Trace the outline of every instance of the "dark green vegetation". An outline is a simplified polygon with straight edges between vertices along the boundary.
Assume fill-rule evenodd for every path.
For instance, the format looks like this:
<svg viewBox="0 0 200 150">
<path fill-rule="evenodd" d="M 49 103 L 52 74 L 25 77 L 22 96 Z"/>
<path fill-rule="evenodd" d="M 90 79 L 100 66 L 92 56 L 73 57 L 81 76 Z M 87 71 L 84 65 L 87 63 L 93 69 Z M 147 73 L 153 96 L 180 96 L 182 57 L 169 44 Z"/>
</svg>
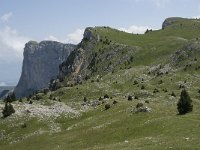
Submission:
<svg viewBox="0 0 200 150">
<path fill-rule="evenodd" d="M 193 109 L 193 107 L 191 103 L 192 103 L 192 101 L 186 90 L 183 90 L 181 93 L 180 99 L 177 105 L 177 107 L 179 114 L 181 114 L 182 115 L 192 111 Z"/>
<path fill-rule="evenodd" d="M 0 129 L 5 131 L 1 133 L 7 138 L 0 135 L 0 144 L 2 149 L 17 149 L 21 150 L 26 149 L 92 149 L 148 149 L 199 149 L 200 145 L 200 122 L 199 118 L 200 112 L 200 89 L 199 85 L 200 81 L 200 43 L 199 39 L 200 31 L 200 20 L 193 20 L 177 18 L 163 29 L 155 31 L 150 31 L 143 35 L 134 35 L 123 32 L 107 27 L 98 27 L 90 29 L 92 38 L 84 38 L 79 45 L 79 49 L 71 54 L 69 59 L 60 66 L 66 76 L 61 79 L 55 84 L 54 91 L 48 92 L 41 92 L 27 100 L 33 101 L 33 105 L 38 102 L 42 102 L 45 105 L 51 105 L 50 101 L 60 101 L 78 110 L 83 107 L 87 109 L 81 113 L 83 115 L 73 118 L 67 118 L 60 116 L 53 122 L 60 127 L 61 131 L 52 133 L 49 126 L 50 122 L 40 121 L 36 118 L 29 120 L 22 118 L 11 121 L 8 117 L 0 123 Z M 177 106 L 178 101 L 186 98 L 188 101 L 188 96 L 183 93 L 183 88 L 187 90 L 193 102 L 193 111 L 187 109 L 188 114 L 182 115 L 178 115 Z M 13 102 L 17 105 L 20 103 L 28 103 L 25 98 L 20 102 Z M 140 108 L 147 108 L 148 112 L 139 112 Z M 82 75 L 84 80 L 77 80 L 77 75 Z M 27 126 L 24 129 L 19 122 L 24 122 Z M 74 67 L 64 70 L 70 63 Z M 5 126 L 7 122 L 16 124 L 14 125 Z M 73 75 L 68 73 L 72 71 Z"/>
<path fill-rule="evenodd" d="M 6 102 L 5 104 L 5 108 L 4 106 L 2 113 L 4 118 L 5 118 L 13 114 L 14 112 L 15 114 L 15 111 L 12 105 L 12 104 Z"/>
</svg>

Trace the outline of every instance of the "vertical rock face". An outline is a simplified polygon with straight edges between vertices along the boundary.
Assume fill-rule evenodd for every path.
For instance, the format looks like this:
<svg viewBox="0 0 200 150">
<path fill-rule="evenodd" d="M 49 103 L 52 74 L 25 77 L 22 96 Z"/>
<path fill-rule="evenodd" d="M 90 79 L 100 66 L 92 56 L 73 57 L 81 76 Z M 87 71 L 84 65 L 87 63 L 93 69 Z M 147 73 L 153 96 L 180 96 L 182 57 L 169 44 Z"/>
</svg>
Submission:
<svg viewBox="0 0 200 150">
<path fill-rule="evenodd" d="M 68 79 L 68 83 L 69 85 L 72 84 L 81 83 L 82 79 L 87 75 L 88 71 L 88 67 L 92 59 L 90 55 L 91 55 L 90 53 L 96 44 L 96 43 L 98 40 L 98 35 L 95 35 L 94 32 L 94 28 L 90 27 L 89 27 L 85 29 L 82 41 L 81 42 L 77 47 L 69 56 L 67 60 L 62 63 L 59 67 L 60 68 L 59 77 L 61 79 L 67 78 Z"/>
<path fill-rule="evenodd" d="M 24 56 L 22 72 L 19 82 L 14 91 L 16 95 L 18 98 L 27 96 L 38 90 L 48 87 L 48 85 L 51 79 L 55 79 L 58 76 L 59 72 L 59 65 L 66 60 L 69 55 L 75 48 L 75 46 L 70 44 L 63 44 L 58 42 L 50 41 L 43 41 L 39 43 L 33 41 L 29 41 L 25 46 L 24 51 Z"/>
</svg>

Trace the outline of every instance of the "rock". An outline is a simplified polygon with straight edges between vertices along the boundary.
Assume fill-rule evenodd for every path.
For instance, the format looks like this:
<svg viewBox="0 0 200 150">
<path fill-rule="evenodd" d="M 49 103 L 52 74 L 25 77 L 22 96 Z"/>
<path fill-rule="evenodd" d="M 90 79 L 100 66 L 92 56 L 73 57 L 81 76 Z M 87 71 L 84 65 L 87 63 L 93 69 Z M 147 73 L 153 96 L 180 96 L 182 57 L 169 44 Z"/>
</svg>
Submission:
<svg viewBox="0 0 200 150">
<path fill-rule="evenodd" d="M 83 36 L 85 37 L 82 39 L 87 40 L 91 40 L 96 37 L 94 35 L 92 32 L 93 28 L 91 27 L 87 27 L 89 28 L 86 28 Z"/>
<path fill-rule="evenodd" d="M 143 106 L 141 107 L 137 107 L 137 108 L 135 112 L 135 113 L 142 112 L 150 112 L 152 110 L 150 108 Z"/>
<path fill-rule="evenodd" d="M 67 60 L 63 62 L 60 66 L 59 78 L 63 80 L 65 79 L 67 86 L 72 85 L 81 84 L 83 80 L 86 80 L 97 71 L 104 72 L 110 72 L 120 65 L 125 64 L 129 64 L 134 60 L 134 56 L 133 55 L 136 51 L 140 50 L 140 47 L 134 46 L 130 46 L 122 44 L 117 43 L 113 43 L 108 37 L 100 37 L 96 31 L 97 30 L 110 30 L 110 28 L 106 27 L 98 27 L 92 28 L 90 27 L 85 29 L 83 40 L 79 43 L 77 47 L 70 55 Z M 104 48 L 104 46 L 97 51 L 94 52 L 93 50 L 100 41 L 105 42 L 105 40 L 108 41 L 103 44 L 108 46 L 109 50 L 105 50 L 108 48 Z M 105 63 L 105 64 L 101 67 L 97 67 L 99 63 L 101 63 L 103 62 Z M 117 60 L 115 61 L 110 61 L 112 60 Z M 108 63 L 104 62 L 110 62 Z"/>
<path fill-rule="evenodd" d="M 172 65 L 178 66 L 182 66 L 184 65 L 189 68 L 192 65 L 197 63 L 197 61 L 196 61 L 200 54 L 200 45 L 199 41 L 193 40 L 190 41 L 186 43 L 188 44 L 185 44 L 182 48 L 178 50 L 173 54 L 172 54 L 171 58 L 172 62 Z"/>
<path fill-rule="evenodd" d="M 162 25 L 162 29 L 164 29 L 169 26 L 176 22 L 176 21 L 184 19 L 185 18 L 176 17 L 173 17 L 169 18 L 165 19 L 165 20 Z"/>
<path fill-rule="evenodd" d="M 59 65 L 66 60 L 69 55 L 75 48 L 75 46 L 70 44 L 63 44 L 58 42 L 52 41 L 43 41 L 39 43 L 33 41 L 29 41 L 25 46 L 24 51 L 24 56 L 22 72 L 20 79 L 14 91 L 16 95 L 17 98 L 28 96 L 34 92 L 48 87 L 48 85 L 51 79 L 55 79 L 58 76 L 59 72 Z"/>
<path fill-rule="evenodd" d="M 172 69 L 169 64 L 167 64 L 163 66 L 160 64 L 158 64 L 158 65 L 150 67 L 148 70 L 148 74 L 152 74 L 153 75 L 158 76 L 166 74 L 168 74 Z"/>
</svg>

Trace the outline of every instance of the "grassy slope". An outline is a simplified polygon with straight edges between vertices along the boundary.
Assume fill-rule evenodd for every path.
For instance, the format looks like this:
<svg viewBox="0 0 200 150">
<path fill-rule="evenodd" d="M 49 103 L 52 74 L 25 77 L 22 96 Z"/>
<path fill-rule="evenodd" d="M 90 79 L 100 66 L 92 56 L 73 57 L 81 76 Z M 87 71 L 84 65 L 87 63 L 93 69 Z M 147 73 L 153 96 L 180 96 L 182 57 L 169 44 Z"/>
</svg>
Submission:
<svg viewBox="0 0 200 150">
<path fill-rule="evenodd" d="M 131 69 L 119 70 L 112 74 L 110 73 L 102 77 L 101 81 L 96 83 L 96 76 L 80 85 L 60 89 L 52 94 L 60 97 L 62 101 L 70 105 L 74 102 L 82 103 L 84 95 L 90 100 L 95 100 L 107 93 L 114 98 L 107 101 L 111 103 L 116 99 L 119 103 L 112 106 L 110 110 L 105 111 L 103 105 L 93 108 L 89 111 L 84 113 L 81 117 L 72 119 L 65 119 L 61 117 L 55 121 L 62 126 L 62 132 L 51 134 L 47 132 L 40 135 L 34 135 L 22 140 L 15 144 L 7 144 L 10 140 L 6 140 L 0 141 L 1 148 L 4 149 L 69 149 L 149 149 L 198 149 L 200 145 L 199 137 L 200 133 L 199 118 L 200 110 L 198 109 L 200 105 L 199 101 L 200 95 L 197 91 L 199 88 L 200 77 L 198 79 L 199 71 L 190 70 L 185 72 L 181 71 L 172 72 L 161 77 L 155 77 L 147 74 L 147 69 L 146 65 L 159 63 L 168 60 L 169 55 L 184 45 L 189 40 L 200 36 L 200 23 L 196 20 L 181 20 L 177 23 L 170 26 L 164 30 L 155 31 L 144 35 L 134 35 L 121 32 L 112 29 L 96 28 L 96 32 L 102 36 L 106 36 L 113 41 L 132 46 L 139 46 L 143 49 L 137 52 L 137 57 L 131 66 L 135 66 Z M 24 129 L 19 127 L 9 127 L 4 124 L 0 124 L 1 130 L 6 130 L 7 134 L 10 134 L 12 140 L 38 130 L 41 128 L 46 131 L 49 130 L 46 124 L 34 120 L 27 122 L 28 126 Z M 186 80 L 187 88 L 193 101 L 194 111 L 186 115 L 182 116 L 177 115 L 176 105 L 181 91 L 179 88 L 180 83 L 182 83 Z M 143 102 L 148 99 L 150 103 L 145 105 L 153 110 L 149 113 L 141 113 L 135 114 L 130 112 L 131 108 L 136 106 L 137 102 Z M 127 96 L 130 95 L 139 95 L 139 100 L 127 101 Z M 152 94 L 155 88 L 159 89 L 160 93 Z M 178 97 L 175 98 L 170 95 L 173 90 Z M 139 85 L 133 85 L 134 80 L 138 81 Z M 145 85 L 145 89 L 141 91 L 141 85 Z M 164 84 L 158 84 L 162 78 Z M 165 87 L 169 92 L 162 92 Z M 184 24 L 180 27 L 180 23 Z M 95 82 L 91 82 L 93 79 Z"/>
</svg>

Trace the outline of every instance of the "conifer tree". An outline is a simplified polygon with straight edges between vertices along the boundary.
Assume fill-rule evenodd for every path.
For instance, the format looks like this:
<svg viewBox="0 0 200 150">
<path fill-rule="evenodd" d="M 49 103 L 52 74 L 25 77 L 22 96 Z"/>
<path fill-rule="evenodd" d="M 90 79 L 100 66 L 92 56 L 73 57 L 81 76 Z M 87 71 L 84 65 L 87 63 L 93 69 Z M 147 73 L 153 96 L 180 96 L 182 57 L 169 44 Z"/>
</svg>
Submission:
<svg viewBox="0 0 200 150">
<path fill-rule="evenodd" d="M 179 101 L 177 104 L 177 109 L 180 115 L 181 115 L 191 112 L 193 109 L 192 101 L 189 95 L 185 89 L 183 90 L 182 90 Z"/>
<path fill-rule="evenodd" d="M 9 116 L 13 113 L 15 113 L 15 111 L 11 103 L 6 102 L 5 104 L 5 108 L 4 106 L 2 113 L 4 118 L 8 117 Z"/>
</svg>

